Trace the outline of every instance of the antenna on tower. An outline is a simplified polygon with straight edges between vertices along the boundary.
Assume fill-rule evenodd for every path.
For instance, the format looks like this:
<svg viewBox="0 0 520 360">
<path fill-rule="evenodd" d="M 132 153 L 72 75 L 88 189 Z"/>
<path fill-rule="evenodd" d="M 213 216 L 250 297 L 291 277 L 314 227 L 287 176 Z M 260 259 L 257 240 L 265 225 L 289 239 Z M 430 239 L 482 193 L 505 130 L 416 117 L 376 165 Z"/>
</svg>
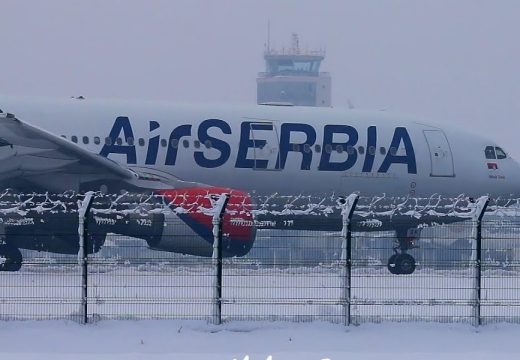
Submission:
<svg viewBox="0 0 520 360">
<path fill-rule="evenodd" d="M 267 53 L 271 52 L 270 51 L 270 19 L 268 19 L 267 28 Z"/>
</svg>

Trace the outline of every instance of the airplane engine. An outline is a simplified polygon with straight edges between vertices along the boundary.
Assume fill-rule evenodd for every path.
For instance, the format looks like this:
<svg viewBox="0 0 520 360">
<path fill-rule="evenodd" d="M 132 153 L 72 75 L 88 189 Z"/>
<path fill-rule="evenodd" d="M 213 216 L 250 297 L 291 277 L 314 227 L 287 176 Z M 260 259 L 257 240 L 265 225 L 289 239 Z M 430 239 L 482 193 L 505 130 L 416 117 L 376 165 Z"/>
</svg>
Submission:
<svg viewBox="0 0 520 360">
<path fill-rule="evenodd" d="M 154 249 L 208 257 L 212 255 L 214 238 L 212 221 L 215 209 L 216 197 L 222 193 L 230 194 L 223 217 L 222 236 L 222 253 L 224 257 L 243 256 L 247 254 L 251 248 L 255 239 L 255 232 L 254 222 L 251 210 L 251 200 L 248 194 L 240 191 L 213 187 L 211 188 L 195 188 L 161 191 L 161 192 L 173 212 L 164 214 L 164 223 L 161 234 L 147 240 L 149 246 Z"/>
<path fill-rule="evenodd" d="M 251 207 L 251 201 L 249 195 L 243 192 L 223 188 L 204 187 L 163 190 L 156 192 L 157 197 L 148 199 L 148 204 L 155 202 L 145 212 L 135 208 L 129 211 L 120 209 L 115 212 L 100 211 L 92 210 L 93 215 L 89 225 L 89 234 L 95 238 L 107 233 L 114 233 L 145 240 L 151 249 L 191 255 L 210 257 L 213 251 L 213 216 L 215 209 L 216 197 L 222 193 L 229 193 L 230 195 L 223 218 L 223 231 L 222 242 L 223 256 L 227 257 L 236 256 L 242 256 L 248 253 L 252 246 L 255 238 L 255 230 Z"/>
</svg>

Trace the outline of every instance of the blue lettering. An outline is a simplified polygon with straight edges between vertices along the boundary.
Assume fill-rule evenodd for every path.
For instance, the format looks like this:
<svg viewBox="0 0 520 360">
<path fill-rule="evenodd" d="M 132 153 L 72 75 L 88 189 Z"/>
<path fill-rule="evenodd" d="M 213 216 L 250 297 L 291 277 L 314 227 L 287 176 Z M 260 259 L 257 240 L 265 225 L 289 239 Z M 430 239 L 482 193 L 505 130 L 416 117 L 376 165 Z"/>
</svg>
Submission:
<svg viewBox="0 0 520 360">
<path fill-rule="evenodd" d="M 224 141 L 208 135 L 208 130 L 213 127 L 220 129 L 225 134 L 231 134 L 231 127 L 225 122 L 218 119 L 208 119 L 201 123 L 198 129 L 198 138 L 201 143 L 205 145 L 209 142 L 211 144 L 208 146 L 214 148 L 220 152 L 220 156 L 215 159 L 210 159 L 206 158 L 203 151 L 195 151 L 194 158 L 197 164 L 202 167 L 209 168 L 213 168 L 221 166 L 229 159 L 231 151 L 230 145 Z"/>
<path fill-rule="evenodd" d="M 377 144 L 377 130 L 375 126 L 370 126 L 367 130 L 367 144 L 364 162 L 362 172 L 371 172 L 373 165 L 375 157 L 375 151 Z"/>
<path fill-rule="evenodd" d="M 267 145 L 267 140 L 257 139 L 251 139 L 251 130 L 265 130 L 272 131 L 274 126 L 270 123 L 261 123 L 243 122 L 241 125 L 241 132 L 238 152 L 235 167 L 238 168 L 249 168 L 266 169 L 268 165 L 269 160 L 252 159 L 247 158 L 248 149 L 253 148 L 262 148 Z"/>
<path fill-rule="evenodd" d="M 319 170 L 324 171 L 344 171 L 350 169 L 356 163 L 357 157 L 357 152 L 354 146 L 358 140 L 358 133 L 355 128 L 347 125 L 326 125 L 324 128 L 324 137 L 322 153 L 319 166 Z M 339 146 L 346 150 L 347 158 L 344 162 L 331 162 L 330 160 L 332 152 L 336 151 Z M 334 134 L 344 134 L 348 135 L 348 141 L 341 143 L 333 142 Z"/>
<path fill-rule="evenodd" d="M 276 135 L 273 123 L 267 122 L 247 122 L 242 122 L 235 168 L 267 169 L 275 154 L 264 149 L 268 144 L 274 150 L 279 147 L 275 169 L 284 169 L 290 152 L 301 154 L 301 162 L 298 167 L 302 170 L 311 170 L 313 152 L 311 148 L 316 142 L 316 131 L 310 124 L 296 123 L 281 123 L 279 144 L 271 143 L 276 141 Z M 344 125 L 325 125 L 323 129 L 323 142 L 318 171 L 344 171 L 352 168 L 358 160 L 358 152 L 355 146 L 360 138 L 355 127 Z M 232 129 L 228 123 L 219 119 L 208 119 L 201 122 L 197 131 L 198 141 L 209 149 L 215 149 L 218 153 L 212 152 L 212 158 L 208 158 L 208 152 L 202 149 L 194 151 L 194 159 L 197 165 L 204 168 L 215 168 L 224 165 L 231 156 L 231 145 L 221 138 L 209 135 L 217 130 L 210 130 L 215 128 L 224 135 L 232 135 Z M 382 174 L 388 172 L 392 164 L 405 164 L 409 174 L 417 174 L 417 168 L 415 154 L 410 136 L 405 127 L 396 127 L 388 150 L 381 165 L 377 171 Z M 135 145 L 128 139 L 134 139 L 133 131 L 128 117 L 121 116 L 116 118 L 107 141 L 101 150 L 100 155 L 107 157 L 111 154 L 126 154 L 126 164 L 137 164 Z M 181 138 L 192 136 L 192 125 L 187 124 L 176 127 L 170 134 L 166 155 L 165 165 L 175 165 Z M 366 153 L 363 161 L 362 172 L 372 172 L 377 151 L 377 126 L 368 126 L 367 131 Z M 160 134 L 149 138 L 145 164 L 150 165 L 156 164 L 159 150 Z M 149 121 L 150 133 L 160 128 L 159 121 Z M 345 159 L 332 161 L 333 153 L 344 154 Z M 338 136 L 344 136 L 348 140 L 340 142 L 333 141 Z M 256 150 L 252 158 L 248 158 L 249 149 Z M 121 138 L 126 142 L 123 146 Z"/>
<path fill-rule="evenodd" d="M 416 162 L 415 155 L 412 143 L 409 135 L 405 127 L 396 127 L 391 143 L 389 151 L 387 153 L 385 158 L 378 171 L 378 172 L 383 173 L 387 172 L 392 164 L 406 164 L 408 173 L 413 174 L 417 174 L 416 166 Z M 405 155 L 397 155 L 398 150 L 401 144 L 401 141 L 404 145 Z"/>
<path fill-rule="evenodd" d="M 147 154 L 145 164 L 148 165 L 154 165 L 156 162 L 158 153 L 160 136 L 158 135 L 153 137 L 149 140 L 148 145 Z M 159 123 L 155 121 L 150 121 L 149 126 L 149 131 L 151 132 L 156 129 L 160 127 Z"/>
<path fill-rule="evenodd" d="M 105 144 L 101 150 L 100 155 L 107 157 L 112 153 L 119 154 L 123 154 L 127 156 L 126 164 L 136 164 L 136 151 L 134 145 L 118 145 L 116 141 L 122 130 L 123 134 L 122 138 L 128 143 L 128 139 L 130 138 L 134 139 L 132 128 L 128 117 L 117 117 L 111 130 L 109 135 L 110 141 L 107 145 L 106 141 Z"/>
<path fill-rule="evenodd" d="M 165 165 L 175 165 L 177 157 L 178 149 L 180 144 L 180 140 L 182 137 L 191 136 L 191 131 L 192 125 L 181 125 L 174 129 L 171 133 L 169 138 L 169 142 L 165 161 Z"/>
<path fill-rule="evenodd" d="M 312 152 L 310 148 L 316 141 L 316 133 L 313 127 L 307 124 L 291 123 L 285 123 L 281 125 L 280 142 L 280 156 L 277 162 L 276 168 L 284 169 L 287 158 L 289 152 L 297 152 L 302 154 L 302 161 L 300 167 L 301 170 L 310 170 L 312 159 Z M 292 132 L 297 132 L 305 134 L 306 138 L 305 142 L 295 143 L 291 142 L 290 137 Z"/>
</svg>

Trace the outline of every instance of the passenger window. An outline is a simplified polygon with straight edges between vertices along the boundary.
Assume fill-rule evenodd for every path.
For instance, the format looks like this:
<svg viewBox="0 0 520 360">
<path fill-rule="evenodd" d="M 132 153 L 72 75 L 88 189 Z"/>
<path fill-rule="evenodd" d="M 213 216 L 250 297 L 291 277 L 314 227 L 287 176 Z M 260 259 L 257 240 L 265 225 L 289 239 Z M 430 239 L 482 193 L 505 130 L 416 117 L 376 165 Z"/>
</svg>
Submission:
<svg viewBox="0 0 520 360">
<path fill-rule="evenodd" d="M 79 142 L 78 141 L 78 140 L 77 136 L 71 136 L 71 141 L 75 143 Z"/>
<path fill-rule="evenodd" d="M 139 146 L 144 146 L 145 144 L 145 140 L 143 138 L 139 138 L 138 141 Z"/>
<path fill-rule="evenodd" d="M 194 147 L 198 149 L 199 147 L 200 149 L 200 145 L 201 145 L 199 140 L 194 140 Z"/>
<path fill-rule="evenodd" d="M 309 153 L 311 152 L 311 148 L 310 144 L 304 144 L 303 150 L 305 153 Z"/>
<path fill-rule="evenodd" d="M 355 150 L 353 146 L 349 145 L 347 147 L 347 153 L 350 155 L 354 154 Z"/>
<path fill-rule="evenodd" d="M 336 146 L 336 150 L 338 153 L 342 153 L 343 151 L 343 147 L 342 145 L 338 145 Z"/>
<path fill-rule="evenodd" d="M 101 137 L 95 136 L 93 140 L 94 142 L 94 144 L 99 145 L 100 143 L 100 138 Z"/>
<path fill-rule="evenodd" d="M 363 146 L 359 146 L 358 149 L 359 154 L 364 154 L 365 150 Z"/>
<path fill-rule="evenodd" d="M 495 150 L 493 146 L 487 146 L 485 149 L 485 155 L 486 159 L 496 159 Z"/>
<path fill-rule="evenodd" d="M 371 155 L 375 155 L 376 149 L 374 146 L 370 146 L 368 149 L 368 153 Z"/>
<path fill-rule="evenodd" d="M 134 138 L 132 137 L 128 137 L 126 140 L 128 145 L 130 146 L 134 146 Z"/>
<path fill-rule="evenodd" d="M 300 145 L 298 144 L 293 144 L 293 151 L 296 152 L 300 152 Z"/>
<path fill-rule="evenodd" d="M 170 144 L 171 147 L 175 149 L 178 147 L 179 141 L 178 139 L 171 139 Z"/>
<path fill-rule="evenodd" d="M 385 155 L 386 153 L 386 148 L 384 147 L 380 147 L 380 153 L 381 155 Z"/>
<path fill-rule="evenodd" d="M 187 140 L 183 140 L 183 146 L 184 148 L 188 148 L 189 146 L 189 141 Z"/>
<path fill-rule="evenodd" d="M 110 146 L 112 145 L 112 139 L 110 137 L 106 137 L 105 140 L 105 145 Z"/>
<path fill-rule="evenodd" d="M 326 144 L 325 147 L 325 152 L 329 154 L 331 154 L 332 150 L 332 145 L 330 144 Z"/>
<path fill-rule="evenodd" d="M 212 143 L 211 140 L 206 140 L 204 143 L 205 147 L 208 149 L 209 149 L 212 147 Z"/>
<path fill-rule="evenodd" d="M 317 143 L 314 147 L 314 149 L 316 153 L 320 153 L 321 151 L 321 146 L 318 144 Z"/>
<path fill-rule="evenodd" d="M 118 137 L 117 139 L 116 137 L 116 144 L 118 145 L 122 145 L 122 138 Z"/>
<path fill-rule="evenodd" d="M 397 153 L 397 148 L 394 147 L 390 147 L 389 151 L 391 155 L 395 156 Z"/>
<path fill-rule="evenodd" d="M 161 145 L 162 147 L 166 147 L 167 145 L 167 140 L 165 139 L 161 139 Z"/>
<path fill-rule="evenodd" d="M 84 144 L 89 144 L 89 138 L 87 136 L 83 136 L 83 137 L 82 139 Z"/>
<path fill-rule="evenodd" d="M 503 159 L 507 158 L 507 155 L 504 150 L 499 147 L 495 147 L 496 154 L 496 158 L 499 159 Z"/>
</svg>

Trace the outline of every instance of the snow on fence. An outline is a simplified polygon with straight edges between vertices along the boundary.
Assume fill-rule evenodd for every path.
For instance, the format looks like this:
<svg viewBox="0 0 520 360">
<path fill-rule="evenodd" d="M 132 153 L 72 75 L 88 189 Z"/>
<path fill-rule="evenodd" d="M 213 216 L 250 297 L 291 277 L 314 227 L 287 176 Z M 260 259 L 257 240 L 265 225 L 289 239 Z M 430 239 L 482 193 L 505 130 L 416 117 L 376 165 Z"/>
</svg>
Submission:
<svg viewBox="0 0 520 360">
<path fill-rule="evenodd" d="M 239 201 L 228 201 L 233 194 L 204 194 L 205 202 L 187 196 L 180 202 L 162 195 L 122 194 L 117 195 L 87 194 L 17 194 L 6 192 L 0 195 L 0 237 L 4 245 L 22 248 L 23 264 L 19 271 L 0 271 L 0 320 L 71 319 L 84 323 L 105 319 L 202 319 L 214 323 L 242 320 L 301 321 L 328 321 L 348 325 L 366 322 L 407 321 L 468 322 L 476 325 L 494 322 L 520 322 L 520 222 L 518 200 L 459 197 L 448 199 L 437 196 L 426 199 L 346 196 L 253 196 L 254 207 L 242 208 Z M 415 271 L 407 276 L 389 273 L 387 261 L 395 252 L 396 235 L 392 229 L 421 229 L 420 234 L 406 234 L 416 238 L 407 251 L 416 261 Z M 225 221 L 257 228 L 254 245 L 245 256 L 225 256 L 231 245 Z M 205 256 L 185 255 L 163 244 L 193 244 L 209 247 Z M 187 224 L 191 213 L 208 226 L 209 238 L 200 243 L 201 230 L 193 231 Z M 254 220 L 246 221 L 236 215 L 245 211 L 252 211 Z M 145 229 L 160 227 L 160 240 Z"/>
</svg>

